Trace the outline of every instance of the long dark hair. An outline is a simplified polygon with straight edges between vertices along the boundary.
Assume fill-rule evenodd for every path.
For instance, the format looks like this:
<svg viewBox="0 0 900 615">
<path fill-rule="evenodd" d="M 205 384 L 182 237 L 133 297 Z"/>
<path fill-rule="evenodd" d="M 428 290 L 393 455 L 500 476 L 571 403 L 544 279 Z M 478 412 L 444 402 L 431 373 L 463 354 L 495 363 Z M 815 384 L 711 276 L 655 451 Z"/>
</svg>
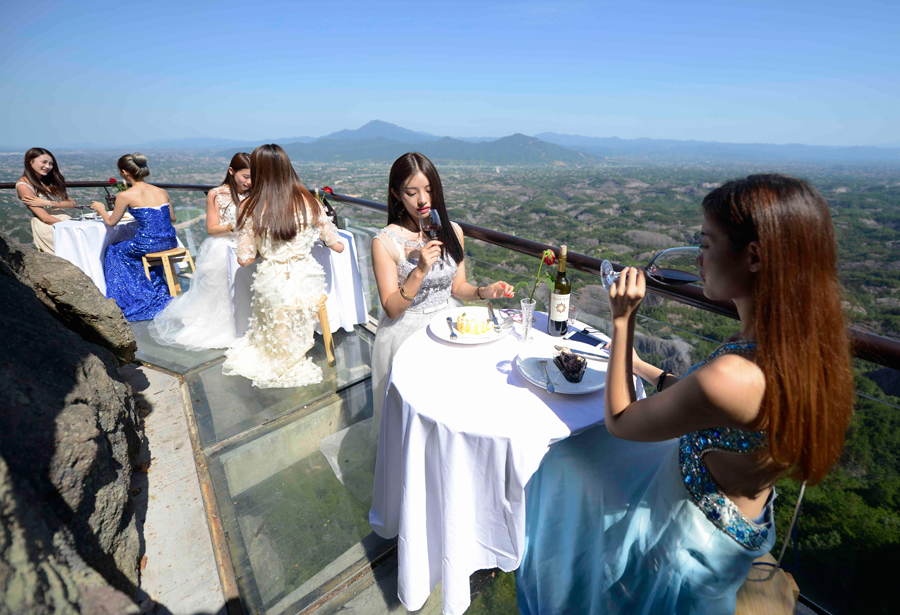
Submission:
<svg viewBox="0 0 900 615">
<path fill-rule="evenodd" d="M 291 241 L 299 231 L 318 221 L 320 214 L 320 208 L 318 202 L 304 186 L 295 172 L 285 151 L 276 144 L 266 144 L 255 148 L 250 157 L 250 166 L 252 177 L 252 184 L 250 193 L 243 203 L 238 219 L 238 229 L 243 226 L 248 217 L 252 218 L 256 235 L 261 236 L 269 232 L 274 241 Z M 308 220 L 307 206 L 312 215 L 312 220 Z"/>
<path fill-rule="evenodd" d="M 36 194 L 41 194 L 45 196 L 54 196 L 63 200 L 68 198 L 64 177 L 61 173 L 54 155 L 48 150 L 43 148 L 36 147 L 28 149 L 24 158 L 24 176 L 34 190 Z M 31 162 L 42 155 L 46 155 L 50 156 L 53 162 L 53 168 L 45 178 L 41 178 L 31 167 Z"/>
<path fill-rule="evenodd" d="M 226 172 L 226 176 L 221 185 L 227 186 L 231 194 L 231 199 L 236 206 L 240 205 L 239 192 L 234 175 L 238 171 L 250 168 L 250 154 L 243 152 L 237 152 L 232 158 L 229 164 L 229 168 L 234 172 Z"/>
<path fill-rule="evenodd" d="M 834 229 L 825 199 L 804 180 L 778 174 L 767 174 L 731 181 L 710 193 L 703 201 L 704 214 L 726 234 L 733 249 L 739 251 L 752 241 L 760 242 L 760 269 L 752 281 L 757 345 L 755 360 L 765 375 L 766 387 L 756 427 L 768 430 L 769 453 L 776 464 L 800 480 L 820 481 L 841 455 L 853 405 L 853 389 L 849 345 L 840 304 L 840 290 L 836 267 L 837 253 Z"/>
<path fill-rule="evenodd" d="M 405 216 L 409 215 L 402 201 L 398 196 L 406 183 L 417 173 L 422 173 L 428 180 L 431 192 L 431 207 L 439 212 L 441 220 L 441 229 L 438 239 L 443 242 L 448 253 L 458 265 L 464 258 L 463 248 L 447 214 L 441 180 L 433 163 L 423 154 L 416 152 L 411 152 L 400 156 L 393 164 L 390 171 L 387 201 L 388 207 L 388 215 L 387 224 L 400 224 Z"/>
</svg>

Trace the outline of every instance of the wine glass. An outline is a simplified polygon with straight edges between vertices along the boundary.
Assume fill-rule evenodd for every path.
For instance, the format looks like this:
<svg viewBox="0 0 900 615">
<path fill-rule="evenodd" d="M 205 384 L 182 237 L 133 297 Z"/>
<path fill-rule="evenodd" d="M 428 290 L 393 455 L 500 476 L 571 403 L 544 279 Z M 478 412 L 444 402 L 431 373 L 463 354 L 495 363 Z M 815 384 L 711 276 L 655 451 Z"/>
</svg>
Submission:
<svg viewBox="0 0 900 615">
<path fill-rule="evenodd" d="M 699 268 L 697 261 L 700 251 L 700 247 L 677 247 L 664 250 L 656 254 L 644 269 L 645 275 L 661 283 L 669 285 L 682 285 L 700 281 Z M 608 260 L 604 260 L 601 264 L 601 280 L 604 287 L 607 291 L 615 281 L 619 279 L 621 274 L 613 269 L 612 263 Z"/>
<path fill-rule="evenodd" d="M 442 228 L 442 222 L 438 211 L 432 208 L 428 216 L 420 218 L 421 230 L 428 236 L 430 240 L 434 240 L 439 239 Z M 443 269 L 443 263 L 445 255 L 443 244 L 441 247 L 441 261 L 440 268 Z"/>
</svg>

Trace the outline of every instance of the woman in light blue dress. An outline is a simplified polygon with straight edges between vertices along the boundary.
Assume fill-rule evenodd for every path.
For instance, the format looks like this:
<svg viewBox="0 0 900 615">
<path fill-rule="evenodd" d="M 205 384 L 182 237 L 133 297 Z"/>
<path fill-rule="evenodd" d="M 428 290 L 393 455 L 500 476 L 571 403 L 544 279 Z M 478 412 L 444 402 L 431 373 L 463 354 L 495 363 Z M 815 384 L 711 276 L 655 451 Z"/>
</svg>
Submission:
<svg viewBox="0 0 900 615">
<path fill-rule="evenodd" d="M 95 201 L 91 207 L 100 215 L 108 226 L 116 226 L 128 209 L 136 221 L 137 229 L 133 239 L 109 245 L 104 260 L 107 289 L 106 297 L 115 299 L 128 321 L 152 320 L 171 300 L 162 266 L 151 267 L 149 280 L 144 269 L 142 257 L 146 254 L 177 248 L 176 234 L 173 224 L 175 218 L 167 192 L 144 181 L 149 171 L 146 157 L 139 153 L 124 155 L 119 159 L 117 165 L 121 175 L 132 187 L 118 195 L 113 212 L 107 212 L 103 204 Z"/>
<path fill-rule="evenodd" d="M 719 300 L 733 299 L 740 317 L 741 332 L 680 379 L 642 362 L 632 350 L 635 316 L 645 291 L 644 273 L 628 267 L 609 293 L 614 328 L 605 393 L 605 424 L 554 445 L 529 485 L 526 519 L 526 551 L 517 574 L 518 605 L 522 614 L 585 613 L 734 613 L 736 594 L 755 559 L 769 551 L 776 540 L 772 506 L 775 482 L 785 476 L 818 483 L 840 456 L 853 402 L 848 342 L 840 306 L 834 232 L 826 202 L 804 181 L 780 175 L 757 175 L 725 184 L 705 197 L 700 264 L 705 296 Z M 638 402 L 630 375 L 635 373 L 655 384 L 661 393 Z"/>
</svg>

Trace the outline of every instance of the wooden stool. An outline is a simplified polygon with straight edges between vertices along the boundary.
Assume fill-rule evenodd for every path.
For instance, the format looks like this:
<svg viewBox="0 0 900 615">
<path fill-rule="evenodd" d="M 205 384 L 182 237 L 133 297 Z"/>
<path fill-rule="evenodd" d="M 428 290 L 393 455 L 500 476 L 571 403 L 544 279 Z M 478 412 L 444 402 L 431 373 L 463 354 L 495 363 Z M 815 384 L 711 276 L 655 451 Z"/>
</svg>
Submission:
<svg viewBox="0 0 900 615">
<path fill-rule="evenodd" d="M 154 253 L 149 253 L 143 256 L 142 260 L 146 276 L 150 280 L 150 267 L 162 263 L 170 295 L 174 297 L 178 296 L 181 292 L 181 288 L 176 275 L 173 270 L 172 262 L 179 262 L 185 260 L 189 263 L 192 272 L 195 272 L 195 267 L 191 256 L 188 250 L 181 247 Z"/>
<path fill-rule="evenodd" d="M 326 309 L 327 294 L 323 294 L 320 300 L 318 308 L 318 317 L 321 325 L 326 352 L 329 366 L 334 367 L 336 364 L 334 353 L 334 344 Z"/>
</svg>

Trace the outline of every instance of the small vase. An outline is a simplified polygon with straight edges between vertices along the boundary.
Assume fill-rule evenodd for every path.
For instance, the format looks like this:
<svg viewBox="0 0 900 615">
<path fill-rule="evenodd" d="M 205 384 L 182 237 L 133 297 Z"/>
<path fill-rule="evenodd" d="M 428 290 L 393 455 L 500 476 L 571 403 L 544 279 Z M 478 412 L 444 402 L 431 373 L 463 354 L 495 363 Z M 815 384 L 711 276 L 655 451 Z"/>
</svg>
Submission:
<svg viewBox="0 0 900 615">
<path fill-rule="evenodd" d="M 116 199 L 116 195 L 107 194 L 105 197 L 108 212 L 114 209 Z"/>
<path fill-rule="evenodd" d="M 530 299 L 521 299 L 522 323 L 522 333 L 520 341 L 526 343 L 532 341 L 531 333 L 534 310 L 536 304 L 536 300 Z"/>
</svg>

